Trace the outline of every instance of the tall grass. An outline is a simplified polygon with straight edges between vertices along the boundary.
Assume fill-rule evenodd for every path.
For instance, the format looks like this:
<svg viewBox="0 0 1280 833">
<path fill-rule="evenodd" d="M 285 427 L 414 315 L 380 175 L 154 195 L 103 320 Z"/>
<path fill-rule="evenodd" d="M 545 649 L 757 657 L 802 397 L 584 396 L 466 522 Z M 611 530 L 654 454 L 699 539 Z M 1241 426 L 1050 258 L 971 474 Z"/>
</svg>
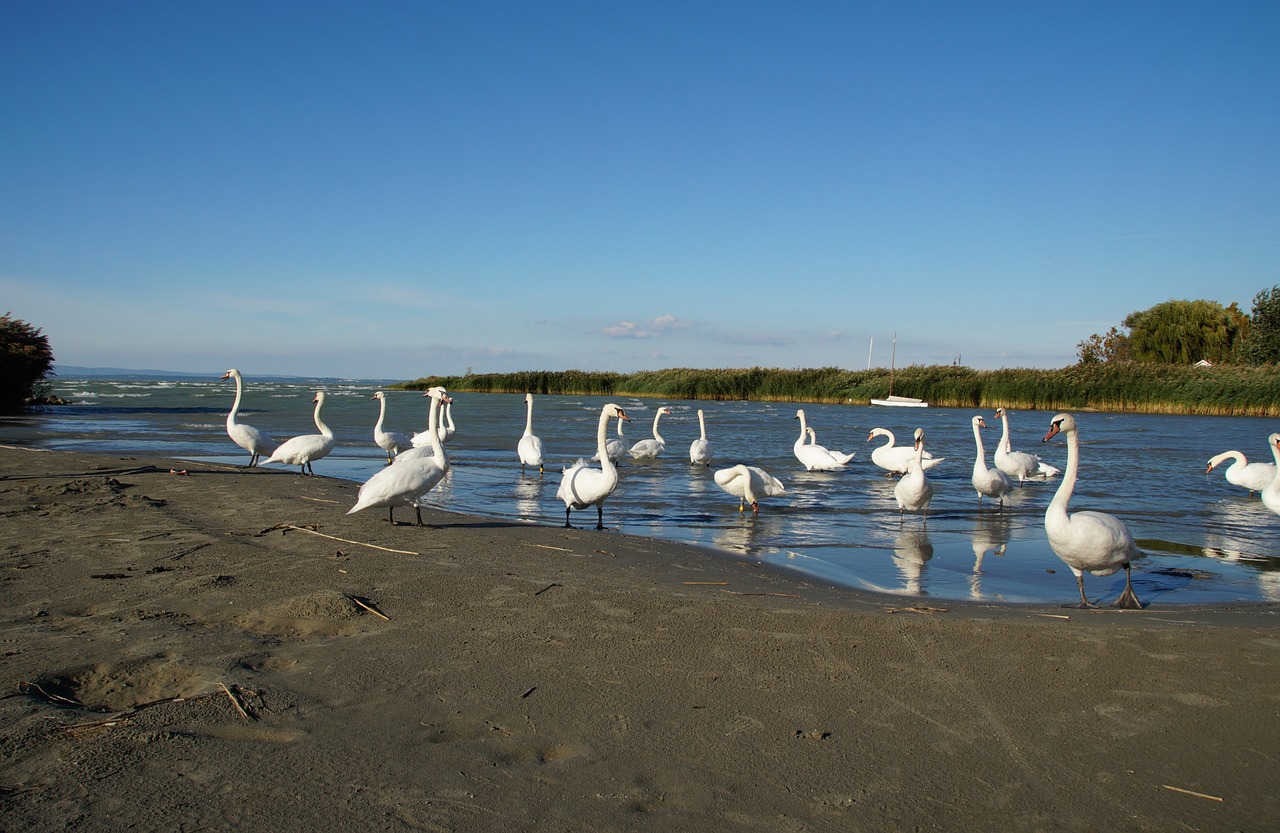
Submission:
<svg viewBox="0 0 1280 833">
<path fill-rule="evenodd" d="M 984 371 L 958 366 L 910 366 L 898 369 L 892 378 L 892 393 L 920 398 L 935 406 L 992 408 L 1002 406 L 1024 410 L 1077 410 L 1251 416 L 1280 416 L 1280 366 L 1218 366 L 1210 368 L 1128 363 L 1102 363 L 1047 370 L 1018 368 Z M 438 384 L 455 391 L 620 396 L 702 400 L 756 400 L 864 404 L 890 394 L 890 370 L 851 371 L 838 368 L 786 369 L 756 367 L 743 369 L 705 369 L 675 368 L 626 374 L 582 371 L 543 371 L 422 378 L 396 387 L 421 390 Z"/>
</svg>

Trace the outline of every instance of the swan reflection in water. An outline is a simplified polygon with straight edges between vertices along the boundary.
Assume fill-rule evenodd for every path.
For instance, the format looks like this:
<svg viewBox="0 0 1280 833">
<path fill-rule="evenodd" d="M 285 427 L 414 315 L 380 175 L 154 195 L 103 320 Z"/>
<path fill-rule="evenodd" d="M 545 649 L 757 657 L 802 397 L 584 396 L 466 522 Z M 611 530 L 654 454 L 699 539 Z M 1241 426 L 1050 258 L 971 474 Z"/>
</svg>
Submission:
<svg viewBox="0 0 1280 833">
<path fill-rule="evenodd" d="M 542 477 L 540 473 L 532 476 L 522 476 L 515 486 L 516 508 L 517 516 L 524 521 L 541 521 L 540 505 L 541 483 Z"/>
<path fill-rule="evenodd" d="M 894 546 L 892 558 L 903 580 L 903 592 L 909 595 L 926 595 L 921 584 L 925 566 L 934 554 L 934 548 L 930 541 L 927 529 L 920 527 L 901 530 Z"/>
<path fill-rule="evenodd" d="M 984 560 L 988 553 L 1002 558 L 1006 553 L 1008 542 L 1011 536 L 1010 530 L 1012 518 L 1007 514 L 992 513 L 976 516 L 971 533 L 971 542 L 975 560 L 972 572 L 969 577 L 970 597 L 975 600 L 982 600 L 985 596 L 981 588 L 981 583 L 984 572 Z"/>
</svg>

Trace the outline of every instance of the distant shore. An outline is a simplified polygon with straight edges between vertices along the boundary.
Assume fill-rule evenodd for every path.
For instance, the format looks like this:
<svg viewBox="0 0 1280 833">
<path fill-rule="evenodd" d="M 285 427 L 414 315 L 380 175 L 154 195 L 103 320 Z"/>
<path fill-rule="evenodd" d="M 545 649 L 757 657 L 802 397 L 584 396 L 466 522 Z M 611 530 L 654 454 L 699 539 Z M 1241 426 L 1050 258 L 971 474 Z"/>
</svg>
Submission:
<svg viewBox="0 0 1280 833">
<path fill-rule="evenodd" d="M 1152 613 L 912 603 L 826 587 L 695 548 L 616 533 L 526 525 L 426 510 L 432 528 L 388 524 L 382 510 L 347 516 L 357 484 L 278 470 L 250 470 L 145 457 L 40 451 L 0 447 L 0 512 L 4 520 L 4 677 L 0 825 L 5 831 L 239 829 L 516 830 L 1066 830 L 1271 829 L 1280 815 L 1271 760 L 1280 732 L 1270 712 L 1280 686 L 1280 622 L 1271 606 Z"/>
</svg>

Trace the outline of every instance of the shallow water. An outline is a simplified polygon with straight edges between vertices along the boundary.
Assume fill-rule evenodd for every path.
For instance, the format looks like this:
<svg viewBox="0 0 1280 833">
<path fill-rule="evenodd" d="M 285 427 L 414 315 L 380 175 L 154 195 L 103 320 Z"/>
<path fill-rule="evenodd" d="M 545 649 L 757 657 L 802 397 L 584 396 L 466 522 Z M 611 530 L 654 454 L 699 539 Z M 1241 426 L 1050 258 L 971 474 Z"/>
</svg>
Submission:
<svg viewBox="0 0 1280 833">
<path fill-rule="evenodd" d="M 1075 602 L 1075 578 L 1048 546 L 1042 516 L 1059 480 L 1026 482 L 1000 510 L 986 500 L 980 508 L 970 481 L 975 455 L 970 417 L 983 413 L 988 466 L 1001 429 L 990 411 L 802 405 L 823 446 L 858 454 L 843 471 L 806 473 L 791 451 L 799 432 L 795 404 L 618 399 L 632 419 L 625 429 L 628 444 L 649 436 L 656 408 L 670 406 L 658 429 L 668 443 L 664 455 L 651 464 L 623 463 L 619 488 L 605 503 L 605 523 L 613 530 L 709 546 L 838 585 L 910 597 L 993 602 Z M 1138 597 L 1150 605 L 1280 601 L 1280 553 L 1273 544 L 1280 518 L 1217 472 L 1205 476 L 1206 460 L 1218 452 L 1237 448 L 1252 460 L 1270 461 L 1265 437 L 1278 426 L 1267 419 L 1099 414 L 1077 414 L 1083 447 L 1081 473 L 1071 508 L 1105 510 L 1123 519 L 1149 557 L 1135 564 L 1133 578 Z M 0 442 L 109 453 L 146 453 L 199 461 L 244 464 L 249 458 L 225 436 L 224 421 L 235 391 L 230 380 L 57 379 L 53 392 L 78 403 L 0 422 Z M 565 506 L 554 496 L 563 466 L 594 454 L 595 428 L 604 398 L 537 396 L 533 428 L 547 447 L 547 471 L 522 474 L 514 448 L 525 426 L 523 395 L 456 394 L 453 410 L 458 435 L 447 446 L 453 469 L 426 502 L 448 510 L 547 525 L 562 525 Z M 386 462 L 372 440 L 378 382 L 248 379 L 240 418 L 281 440 L 313 431 L 311 399 L 318 388 L 329 393 L 323 416 L 340 441 L 337 450 L 314 465 L 316 473 L 363 482 Z M 918 514 L 899 520 L 892 485 L 870 461 L 869 429 L 885 426 L 906 442 L 917 426 L 925 428 L 928 450 L 946 461 L 928 473 L 935 490 L 926 525 Z M 713 470 L 740 462 L 761 466 L 786 484 L 787 495 L 762 501 L 759 517 L 746 513 L 712 481 Z M 1041 443 L 1052 413 L 1015 411 L 1010 418 L 1013 447 L 1065 467 L 1065 442 Z M 390 391 L 386 426 L 405 433 L 426 429 L 427 401 L 418 393 Z M 687 448 L 698 435 L 697 408 L 703 408 L 716 457 L 710 468 L 690 466 Z M 1084 578 L 1091 600 L 1111 603 L 1123 585 L 1123 575 Z M 574 513 L 574 525 L 594 526 L 595 510 Z"/>
</svg>

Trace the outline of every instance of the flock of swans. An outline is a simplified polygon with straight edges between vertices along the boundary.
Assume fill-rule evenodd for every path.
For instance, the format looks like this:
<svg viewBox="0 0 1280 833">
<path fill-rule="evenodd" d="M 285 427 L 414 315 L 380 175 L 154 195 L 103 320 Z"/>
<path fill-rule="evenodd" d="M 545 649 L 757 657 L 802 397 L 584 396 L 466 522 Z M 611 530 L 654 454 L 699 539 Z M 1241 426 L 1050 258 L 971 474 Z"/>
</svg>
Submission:
<svg viewBox="0 0 1280 833">
<path fill-rule="evenodd" d="M 1125 571 L 1125 588 L 1113 607 L 1141 609 L 1130 581 L 1130 564 L 1143 556 L 1126 525 L 1113 515 L 1095 511 L 1068 511 L 1078 478 L 1080 451 L 1079 429 L 1073 415 L 1054 415 L 1044 442 L 1062 434 L 1068 447 L 1065 472 L 1043 462 L 1038 456 L 1011 449 L 1008 412 L 1002 407 L 995 412 L 1003 427 L 989 468 L 981 431 L 988 426 L 982 416 L 971 417 L 975 456 L 971 482 L 981 506 L 984 497 L 998 503 L 999 511 L 1015 487 L 1029 479 L 1063 476 L 1045 513 L 1045 529 L 1050 547 L 1075 575 L 1082 608 L 1093 607 L 1084 591 L 1083 573 L 1102 576 Z M 387 455 L 388 465 L 363 483 L 350 514 L 371 508 L 386 508 L 393 524 L 395 507 L 413 507 L 422 526 L 421 501 L 448 474 L 449 462 L 445 444 L 455 432 L 450 410 L 453 399 L 438 386 L 423 394 L 430 399 L 427 431 L 409 436 L 384 429 L 387 399 L 381 390 L 372 395 L 380 404 L 372 439 Z M 582 459 L 565 468 L 555 496 L 565 504 L 565 527 L 570 527 L 571 511 L 597 508 L 597 530 L 604 529 L 603 506 L 619 485 L 618 462 L 627 455 L 638 461 L 654 460 L 667 449 L 658 424 L 671 408 L 657 408 L 650 437 L 626 446 L 622 424 L 631 420 L 622 407 L 611 403 L 602 407 L 596 426 L 596 453 L 590 460 Z M 325 392 L 315 393 L 313 418 L 319 433 L 296 436 L 277 446 L 267 434 L 237 420 L 243 394 L 242 374 L 231 368 L 221 379 L 234 379 L 237 393 L 225 423 L 228 436 L 251 455 L 249 465 L 280 463 L 299 466 L 301 474 L 313 476 L 312 463 L 331 453 L 337 442 L 322 419 Z M 868 442 L 880 437 L 888 440 L 871 451 L 871 462 L 896 482 L 893 492 L 902 523 L 907 512 L 919 513 L 926 526 L 934 489 L 926 472 L 944 461 L 926 451 L 924 429 L 916 428 L 911 446 L 897 446 L 893 432 L 878 427 L 869 433 Z M 1206 474 L 1227 460 L 1233 461 L 1224 473 L 1228 482 L 1259 494 L 1264 506 L 1280 515 L 1280 433 L 1272 433 L 1267 441 L 1276 463 L 1249 463 L 1241 451 L 1228 451 L 1209 459 Z M 739 500 L 739 510 L 758 513 L 760 499 L 786 494 L 784 483 L 760 467 L 740 464 L 714 471 L 713 480 L 724 491 Z M 831 450 L 817 443 L 817 431 L 808 424 L 803 408 L 795 411 L 800 430 L 792 451 L 806 471 L 830 471 L 846 467 L 856 454 Z M 543 442 L 533 431 L 534 396 L 526 393 L 526 421 L 515 451 L 522 467 L 545 467 Z M 709 466 L 715 457 L 702 409 L 697 411 L 701 435 L 690 444 L 689 457 L 691 465 Z M 617 421 L 617 438 L 608 437 L 610 422 Z"/>
</svg>

